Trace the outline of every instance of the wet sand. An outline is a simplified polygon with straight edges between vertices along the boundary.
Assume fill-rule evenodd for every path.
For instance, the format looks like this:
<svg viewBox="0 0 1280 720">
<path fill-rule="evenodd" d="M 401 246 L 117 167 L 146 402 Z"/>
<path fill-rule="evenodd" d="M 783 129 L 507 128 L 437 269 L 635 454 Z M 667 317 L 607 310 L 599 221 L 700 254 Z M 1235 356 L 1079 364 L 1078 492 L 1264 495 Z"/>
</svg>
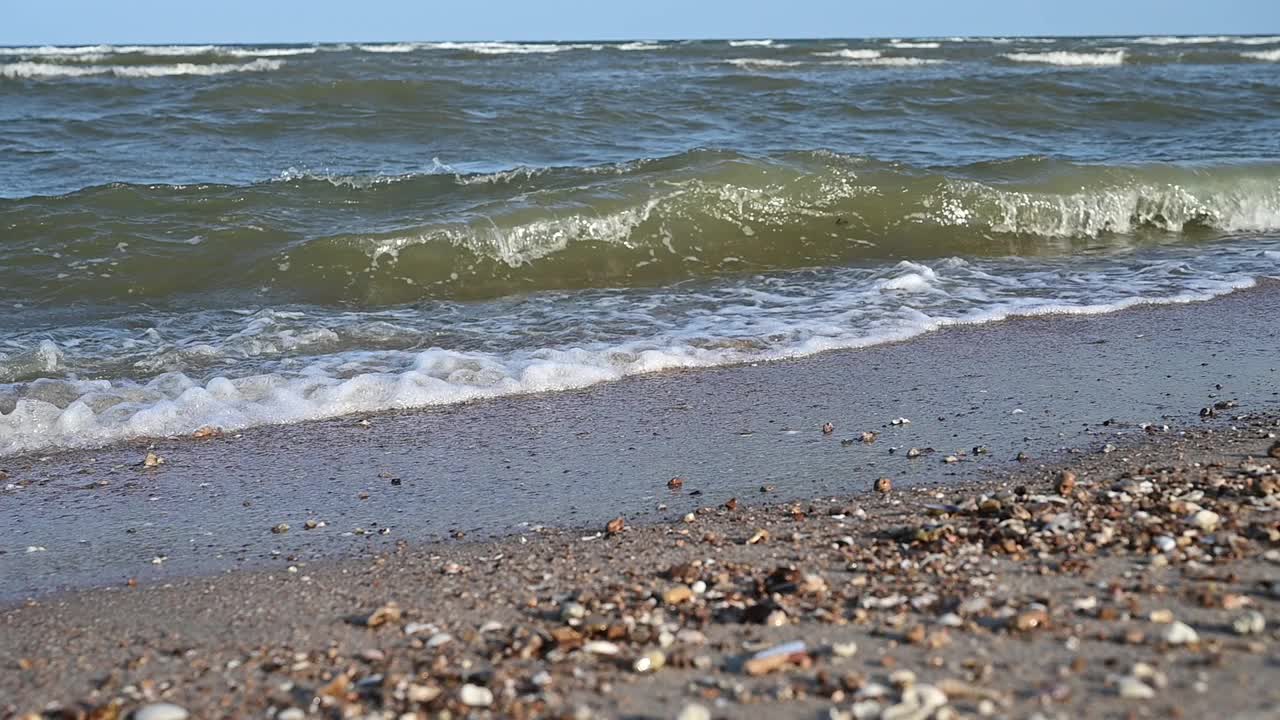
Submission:
<svg viewBox="0 0 1280 720">
<path fill-rule="evenodd" d="M 464 537 L 469 540 L 499 537 L 541 526 L 595 526 L 621 512 L 634 522 L 673 520 L 702 503 L 749 495 L 762 484 L 776 484 L 780 500 L 850 494 L 887 475 L 900 486 L 942 483 L 1009 469 L 1020 452 L 1038 461 L 1072 448 L 1095 447 L 1140 431 L 1143 423 L 1180 425 L 1195 420 L 1200 407 L 1236 397 L 1264 406 L 1280 399 L 1280 283 L 1270 282 L 1210 302 L 1137 308 L 1104 316 L 1046 316 L 971 327 L 955 327 L 907 342 L 767 364 L 651 375 L 570 393 L 507 398 L 442 408 L 250 430 L 209 440 L 166 439 L 56 455 L 1 458 L 0 505 L 0 603 L 59 590 L 136 581 L 150 583 L 245 568 L 271 568 L 386 550 L 400 540 L 420 544 Z M 979 446 L 990 450 L 954 466 L 906 458 L 909 448 L 935 448 L 943 455 Z M 659 497 L 654 481 L 683 474 L 702 496 Z M 844 444 L 864 430 L 881 433 L 876 445 Z M 166 460 L 160 468 L 139 467 L 148 450 Z M 295 530 L 275 536 L 268 531 L 282 522 Z M 829 437 L 816 431 L 827 421 L 837 426 Z M 307 520 L 323 521 L 326 527 L 302 531 Z"/>
<path fill-rule="evenodd" d="M 678 522 L 586 532 L 546 531 L 495 542 L 401 549 L 375 558 L 76 593 L 29 603 L 0 614 L 0 718 L 55 707 L 54 717 L 117 717 L 142 708 L 197 717 L 437 717 L 443 712 L 499 717 L 973 717 L 1277 717 L 1280 712 L 1280 632 L 1280 415 L 1225 413 L 1203 427 L 1135 436 L 1110 450 L 1072 455 L 1070 472 L 1026 466 L 1003 479 L 768 505 L 759 496 L 706 505 Z M 691 483 L 673 492 L 655 479 L 654 492 L 673 503 L 688 497 Z M 785 645 L 781 658 L 756 655 Z"/>
</svg>

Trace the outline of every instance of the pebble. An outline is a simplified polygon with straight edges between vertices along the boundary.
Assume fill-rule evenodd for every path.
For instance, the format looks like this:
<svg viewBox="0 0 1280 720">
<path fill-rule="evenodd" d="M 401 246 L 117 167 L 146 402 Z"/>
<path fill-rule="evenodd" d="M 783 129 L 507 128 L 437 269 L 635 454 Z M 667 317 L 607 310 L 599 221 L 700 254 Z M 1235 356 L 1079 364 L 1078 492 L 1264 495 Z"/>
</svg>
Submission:
<svg viewBox="0 0 1280 720">
<path fill-rule="evenodd" d="M 1250 611 L 1232 621 L 1232 627 L 1236 634 L 1243 635 L 1260 634 L 1265 630 L 1266 624 L 1265 618 L 1259 611 Z"/>
<path fill-rule="evenodd" d="M 276 720 L 305 720 L 306 712 L 298 708 L 289 708 L 277 713 Z"/>
<path fill-rule="evenodd" d="M 656 671 L 665 666 L 666 661 L 666 657 L 664 653 L 658 650 L 650 650 L 634 661 L 632 666 L 634 671 L 638 673 L 643 673 Z"/>
<path fill-rule="evenodd" d="M 286 533 L 290 530 L 290 526 L 286 523 L 279 523 L 271 528 L 271 532 L 274 534 L 282 534 Z"/>
<path fill-rule="evenodd" d="M 1059 475 L 1055 487 L 1056 492 L 1061 496 L 1068 497 L 1074 492 L 1077 478 L 1075 473 L 1069 470 L 1064 470 Z"/>
<path fill-rule="evenodd" d="M 1176 540 L 1172 537 L 1167 535 L 1159 535 L 1153 541 L 1153 543 L 1158 550 L 1165 553 L 1171 552 L 1177 548 Z"/>
<path fill-rule="evenodd" d="M 687 704 L 681 711 L 677 717 L 677 720 L 711 720 L 711 714 L 709 710 L 700 704 Z"/>
<path fill-rule="evenodd" d="M 148 452 L 144 458 L 142 465 L 146 468 L 152 468 L 157 467 L 165 463 L 165 459 L 154 452 Z"/>
<path fill-rule="evenodd" d="M 484 687 L 471 684 L 464 684 L 459 693 L 459 700 L 465 705 L 469 707 L 488 707 L 492 704 L 494 699 L 492 691 Z"/>
<path fill-rule="evenodd" d="M 1165 630 L 1162 636 L 1165 642 L 1171 645 L 1183 645 L 1195 643 L 1199 641 L 1198 633 L 1193 628 L 1186 624 L 1181 622 L 1173 622 Z"/>
<path fill-rule="evenodd" d="M 889 493 L 892 489 L 892 480 L 887 477 L 883 477 L 876 480 L 874 486 L 875 491 L 882 493 Z"/>
<path fill-rule="evenodd" d="M 620 647 L 614 643 L 606 641 L 593 641 L 585 644 L 582 649 L 586 653 L 595 655 L 616 656 L 620 653 Z"/>
<path fill-rule="evenodd" d="M 1214 530 L 1220 522 L 1220 518 L 1219 514 L 1208 510 L 1201 510 L 1194 513 L 1188 520 L 1193 526 L 1203 531 L 1210 532 Z"/>
<path fill-rule="evenodd" d="M 842 658 L 848 658 L 852 657 L 857 653 L 858 647 L 856 643 L 850 642 L 848 643 L 837 643 L 833 644 L 831 649 L 834 656 Z"/>
<path fill-rule="evenodd" d="M 673 490 L 677 490 L 683 487 L 685 480 L 681 477 L 677 476 L 671 478 L 667 483 L 667 488 Z"/>
<path fill-rule="evenodd" d="M 154 703 L 143 707 L 134 712 L 133 720 L 187 720 L 189 714 L 187 710 L 180 706 L 168 703 Z"/>
<path fill-rule="evenodd" d="M 1126 676 L 1119 679 L 1116 684 L 1117 690 L 1117 694 L 1121 697 L 1127 699 L 1150 699 L 1155 697 L 1155 693 L 1154 689 L 1135 677 Z"/>
</svg>

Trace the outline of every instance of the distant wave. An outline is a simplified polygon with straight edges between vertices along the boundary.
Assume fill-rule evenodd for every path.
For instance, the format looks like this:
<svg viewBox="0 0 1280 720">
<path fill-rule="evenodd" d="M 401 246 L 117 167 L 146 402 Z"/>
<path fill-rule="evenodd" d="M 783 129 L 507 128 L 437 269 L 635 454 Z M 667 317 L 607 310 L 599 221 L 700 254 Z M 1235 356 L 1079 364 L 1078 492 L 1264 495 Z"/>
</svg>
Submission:
<svg viewBox="0 0 1280 720">
<path fill-rule="evenodd" d="M 1125 51 L 1121 50 L 1092 53 L 1084 53 L 1061 51 L 1038 53 L 1009 53 L 1002 55 L 1007 59 L 1015 62 L 1049 64 L 1063 66 L 1118 66 L 1123 64 L 1125 60 Z"/>
<path fill-rule="evenodd" d="M 318 51 L 318 47 L 301 47 L 299 48 L 233 48 L 219 49 L 217 53 L 237 57 L 281 57 L 313 54 Z"/>
<path fill-rule="evenodd" d="M 941 47 L 941 43 L 937 42 L 917 42 L 893 41 L 889 44 L 896 48 L 909 49 L 937 49 Z"/>
<path fill-rule="evenodd" d="M 771 39 L 758 39 L 756 40 L 733 40 L 728 42 L 729 45 L 733 47 L 764 47 L 773 46 L 775 41 Z"/>
<path fill-rule="evenodd" d="M 846 49 L 831 51 L 820 51 L 812 54 L 819 57 L 828 57 L 857 60 L 866 60 L 878 58 L 882 56 L 882 51 L 871 49 Z"/>
<path fill-rule="evenodd" d="M 945 61 L 938 59 L 911 57 L 878 57 L 859 60 L 837 61 L 826 64 L 836 64 L 869 67 L 910 67 L 943 64 Z"/>
<path fill-rule="evenodd" d="M 395 43 L 393 44 L 373 44 L 357 45 L 358 49 L 365 52 L 378 53 L 405 53 L 412 52 L 419 49 L 420 45 L 416 43 Z"/>
<path fill-rule="evenodd" d="M 1280 62 L 1280 49 L 1272 49 L 1274 50 L 1254 51 L 1241 53 L 1242 56 L 1250 59 L 1272 62 Z"/>
<path fill-rule="evenodd" d="M 625 51 L 649 51 L 665 49 L 667 46 L 662 44 L 649 42 L 631 42 L 609 46 L 615 49 Z"/>
<path fill-rule="evenodd" d="M 234 64 L 204 64 L 184 63 L 160 65 L 139 65 L 135 66 L 113 65 L 87 66 L 32 62 L 23 62 L 0 65 L 0 77 L 15 79 L 43 79 L 110 75 L 123 78 L 149 78 L 173 76 L 209 76 L 243 72 L 260 72 L 277 70 L 284 65 L 282 60 L 259 59 L 248 63 Z"/>
<path fill-rule="evenodd" d="M 767 68 L 790 67 L 804 65 L 805 63 L 801 61 L 766 58 L 737 58 L 723 61 L 726 63 L 737 67 L 746 68 L 756 67 Z"/>
<path fill-rule="evenodd" d="M 1280 36 L 1250 36 L 1246 37 L 1236 36 L 1219 35 L 1215 36 L 1149 36 L 1136 38 L 1131 42 L 1145 44 L 1165 46 L 1170 45 L 1188 45 L 1229 43 L 1233 44 L 1256 45 L 1280 43 Z"/>
</svg>

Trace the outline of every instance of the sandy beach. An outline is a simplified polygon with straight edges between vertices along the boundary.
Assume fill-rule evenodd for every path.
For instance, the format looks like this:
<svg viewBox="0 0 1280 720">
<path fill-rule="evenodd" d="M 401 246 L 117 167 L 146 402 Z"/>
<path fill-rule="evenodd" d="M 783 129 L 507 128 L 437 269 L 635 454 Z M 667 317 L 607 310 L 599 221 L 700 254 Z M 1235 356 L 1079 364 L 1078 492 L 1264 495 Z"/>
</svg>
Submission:
<svg viewBox="0 0 1280 720">
<path fill-rule="evenodd" d="M 56 717 L 172 717 L 169 702 L 199 717 L 431 717 L 445 713 L 500 717 L 1275 717 L 1280 711 L 1275 675 L 1280 569 L 1276 287 L 1268 283 L 1208 303 L 1140 308 L 1096 317 L 1053 316 L 950 329 L 909 342 L 780 363 L 648 376 L 565 395 L 517 397 L 450 408 L 251 430 L 229 437 L 169 439 L 39 457 L 6 458 L 0 518 L 9 531 L 0 561 L 9 608 L 0 617 L 0 715 L 14 718 L 51 710 Z M 472 489 L 480 477 L 510 478 L 503 498 L 481 502 Z M 138 466 L 148 451 L 165 460 L 158 468 Z"/>
</svg>

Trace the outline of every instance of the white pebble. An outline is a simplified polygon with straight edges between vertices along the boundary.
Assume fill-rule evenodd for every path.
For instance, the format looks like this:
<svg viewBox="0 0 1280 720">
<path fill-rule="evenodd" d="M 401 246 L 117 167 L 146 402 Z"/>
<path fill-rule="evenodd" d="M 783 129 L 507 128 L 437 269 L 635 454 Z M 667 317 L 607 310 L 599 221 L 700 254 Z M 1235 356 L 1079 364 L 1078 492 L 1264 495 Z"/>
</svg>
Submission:
<svg viewBox="0 0 1280 720">
<path fill-rule="evenodd" d="M 156 703 L 142 707 L 133 714 L 134 720 L 187 720 L 189 713 L 185 708 L 169 703 Z"/>
<path fill-rule="evenodd" d="M 464 684 L 460 691 L 459 698 L 464 705 L 471 707 L 489 707 L 493 702 L 493 693 L 487 688 L 471 684 Z"/>
<path fill-rule="evenodd" d="M 1199 642 L 1198 634 L 1192 627 L 1181 622 L 1173 622 L 1165 630 L 1163 634 L 1163 638 L 1169 645 L 1183 645 Z"/>
<path fill-rule="evenodd" d="M 704 706 L 697 704 L 689 704 L 682 709 L 678 716 L 678 720 L 711 720 L 711 714 Z"/>
</svg>

